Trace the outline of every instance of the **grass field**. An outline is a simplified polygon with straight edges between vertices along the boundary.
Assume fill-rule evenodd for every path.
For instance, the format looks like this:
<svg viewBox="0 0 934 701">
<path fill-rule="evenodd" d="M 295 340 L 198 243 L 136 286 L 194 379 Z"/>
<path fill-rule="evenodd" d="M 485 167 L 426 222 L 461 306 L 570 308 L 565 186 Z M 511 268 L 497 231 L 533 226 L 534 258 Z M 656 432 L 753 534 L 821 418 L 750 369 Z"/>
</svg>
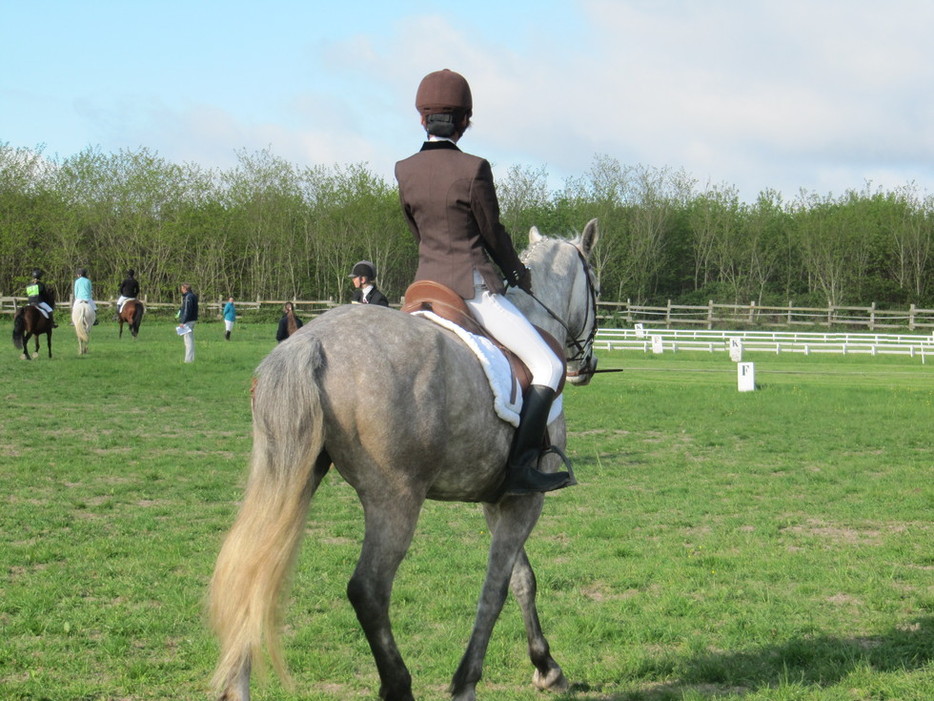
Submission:
<svg viewBox="0 0 934 701">
<path fill-rule="evenodd" d="M 544 514 L 527 547 L 539 578 L 540 612 L 554 654 L 573 686 L 555 701 L 792 700 L 934 699 L 934 367 L 906 358 L 753 356 L 760 390 L 738 393 L 735 366 L 723 355 L 601 353 L 601 366 L 627 369 L 567 393 L 571 450 L 580 486 L 548 497 Z M 203 598 L 220 540 L 233 519 L 250 448 L 249 389 L 252 369 L 274 344 L 274 324 L 240 324 L 226 343 L 221 323 L 199 325 L 197 363 L 184 366 L 182 344 L 167 321 L 144 322 L 139 338 L 117 340 L 115 323 L 94 328 L 88 357 L 77 357 L 74 332 L 64 324 L 56 333 L 53 360 L 20 361 L 10 342 L 11 325 L 2 322 L 0 460 L 0 699 L 66 701 L 205 699 L 216 648 L 203 623 Z M 378 683 L 369 651 L 344 592 L 362 536 L 361 512 L 352 490 L 331 474 L 315 498 L 286 616 L 286 648 L 297 692 L 254 684 L 255 698 L 264 701 L 375 699 Z M 429 503 L 395 586 L 393 612 L 397 636 L 421 699 L 440 699 L 467 641 L 484 568 L 488 536 L 477 506 Z M 536 701 L 518 608 L 509 601 L 494 634 L 478 696 L 489 701 Z"/>
</svg>

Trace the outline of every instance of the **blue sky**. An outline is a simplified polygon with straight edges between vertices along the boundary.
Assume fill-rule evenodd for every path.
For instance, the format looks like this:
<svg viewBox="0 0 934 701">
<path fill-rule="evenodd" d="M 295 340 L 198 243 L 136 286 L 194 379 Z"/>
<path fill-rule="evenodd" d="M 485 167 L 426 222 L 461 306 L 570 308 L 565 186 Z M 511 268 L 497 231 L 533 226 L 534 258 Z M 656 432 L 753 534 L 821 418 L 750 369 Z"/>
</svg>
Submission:
<svg viewBox="0 0 934 701">
<path fill-rule="evenodd" d="M 546 170 L 556 188 L 567 178 L 585 176 L 598 155 L 623 163 L 682 170 L 702 189 L 709 184 L 735 186 L 747 202 L 771 187 L 793 200 L 802 189 L 822 195 L 871 186 L 891 190 L 913 183 L 925 194 L 934 190 L 934 55 L 929 35 L 934 22 L 934 3 L 923 0 L 585 0 L 481 0 L 470 3 L 402 2 L 127 0 L 0 0 L 3 35 L 0 49 L 0 142 L 64 158 L 94 146 L 106 152 L 146 147 L 170 161 L 225 168 L 235 166 L 238 152 L 265 149 L 297 165 L 365 164 L 391 182 L 393 162 L 418 149 L 422 137 L 413 103 L 417 83 L 426 72 L 447 66 L 466 75 L 474 91 L 474 125 L 460 146 L 492 161 L 499 177 L 512 165 Z"/>
</svg>

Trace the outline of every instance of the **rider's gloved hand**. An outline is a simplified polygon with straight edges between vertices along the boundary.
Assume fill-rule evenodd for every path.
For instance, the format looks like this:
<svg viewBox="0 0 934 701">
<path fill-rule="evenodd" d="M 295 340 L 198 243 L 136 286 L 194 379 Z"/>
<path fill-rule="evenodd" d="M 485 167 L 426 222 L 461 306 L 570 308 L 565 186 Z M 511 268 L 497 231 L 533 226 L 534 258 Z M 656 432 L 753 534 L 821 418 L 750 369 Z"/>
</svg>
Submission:
<svg viewBox="0 0 934 701">
<path fill-rule="evenodd" d="M 528 294 L 532 294 L 531 277 L 531 272 L 529 268 L 523 265 L 522 268 L 514 271 L 509 281 L 509 285 L 518 287 Z"/>
</svg>

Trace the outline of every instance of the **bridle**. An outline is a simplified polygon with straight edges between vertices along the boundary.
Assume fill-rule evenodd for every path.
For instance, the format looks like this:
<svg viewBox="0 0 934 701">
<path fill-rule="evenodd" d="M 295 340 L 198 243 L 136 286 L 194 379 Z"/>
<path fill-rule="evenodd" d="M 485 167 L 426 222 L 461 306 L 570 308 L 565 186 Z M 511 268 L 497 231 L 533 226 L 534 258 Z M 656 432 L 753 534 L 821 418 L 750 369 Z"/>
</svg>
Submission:
<svg viewBox="0 0 934 701">
<path fill-rule="evenodd" d="M 573 247 L 583 268 L 587 287 L 589 302 L 582 326 L 579 332 L 573 333 L 566 322 L 560 318 L 534 294 L 530 294 L 531 298 L 557 323 L 563 328 L 566 334 L 566 348 L 573 351 L 573 355 L 566 356 L 567 363 L 577 363 L 584 365 L 583 361 L 589 361 L 593 354 L 593 344 L 598 330 L 597 307 L 597 299 L 600 293 L 593 281 L 593 273 L 592 268 L 580 249 L 569 242 L 563 242 Z M 590 368 L 591 363 L 587 362 L 584 370 L 570 370 L 565 374 L 570 377 L 592 374 L 596 371 Z M 588 323 L 592 317 L 592 323 L 588 332 Z"/>
</svg>

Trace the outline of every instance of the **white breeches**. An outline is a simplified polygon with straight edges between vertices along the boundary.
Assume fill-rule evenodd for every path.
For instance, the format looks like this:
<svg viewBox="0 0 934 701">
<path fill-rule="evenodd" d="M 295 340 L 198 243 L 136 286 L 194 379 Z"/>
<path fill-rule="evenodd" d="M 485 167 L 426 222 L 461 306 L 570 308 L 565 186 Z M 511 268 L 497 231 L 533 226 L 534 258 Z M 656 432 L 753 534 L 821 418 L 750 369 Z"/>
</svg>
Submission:
<svg viewBox="0 0 934 701">
<path fill-rule="evenodd" d="M 526 364 L 532 376 L 532 384 L 545 385 L 556 391 L 564 372 L 564 367 L 561 361 L 526 318 L 504 295 L 489 292 L 483 284 L 476 284 L 476 297 L 465 301 L 475 318 L 494 338 L 512 351 Z M 479 276 L 475 275 L 475 283 Z"/>
</svg>

